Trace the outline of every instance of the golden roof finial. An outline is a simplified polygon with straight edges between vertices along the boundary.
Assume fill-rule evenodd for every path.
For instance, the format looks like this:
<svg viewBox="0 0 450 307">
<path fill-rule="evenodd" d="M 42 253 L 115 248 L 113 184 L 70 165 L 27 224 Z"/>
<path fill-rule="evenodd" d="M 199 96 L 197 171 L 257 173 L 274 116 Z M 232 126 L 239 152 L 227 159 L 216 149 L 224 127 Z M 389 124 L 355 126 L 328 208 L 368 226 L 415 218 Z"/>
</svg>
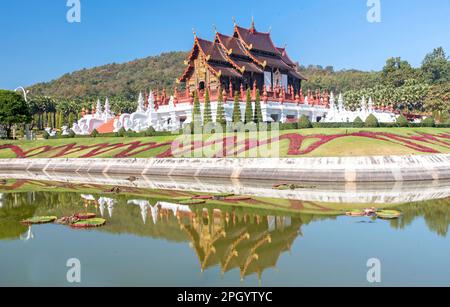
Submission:
<svg viewBox="0 0 450 307">
<path fill-rule="evenodd" d="M 195 28 L 192 28 L 192 33 L 193 31 L 194 38 L 197 38 L 197 36 Z"/>
<path fill-rule="evenodd" d="M 254 16 L 252 13 L 252 17 L 251 20 L 252 18 L 251 28 L 253 28 L 254 30 L 255 26 L 255 21 Z"/>
</svg>

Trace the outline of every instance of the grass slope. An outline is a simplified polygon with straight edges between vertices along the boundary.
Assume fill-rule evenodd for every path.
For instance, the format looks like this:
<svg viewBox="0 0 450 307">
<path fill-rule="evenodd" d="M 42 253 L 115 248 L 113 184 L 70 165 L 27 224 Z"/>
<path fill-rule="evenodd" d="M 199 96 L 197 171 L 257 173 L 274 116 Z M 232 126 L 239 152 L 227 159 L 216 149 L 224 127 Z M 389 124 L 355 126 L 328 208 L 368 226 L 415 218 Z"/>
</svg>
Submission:
<svg viewBox="0 0 450 307">
<path fill-rule="evenodd" d="M 317 129 L 282 131 L 280 135 L 279 150 L 279 157 L 310 157 L 343 156 L 390 155 L 395 155 L 443 153 L 450 153 L 450 128 L 439 129 L 435 128 L 387 128 L 385 129 Z M 130 157 L 134 158 L 167 157 L 170 152 L 171 144 L 178 136 L 166 136 L 164 137 L 123 138 L 82 138 L 32 141 L 0 141 L 0 158 L 15 158 L 19 157 L 40 158 L 49 158 L 53 157 L 64 158 L 121 158 Z M 243 144 L 237 147 L 238 153 L 240 149 L 248 154 Z M 204 136 L 204 142 L 210 140 L 212 136 Z M 210 149 L 211 145 L 204 147 Z"/>
</svg>

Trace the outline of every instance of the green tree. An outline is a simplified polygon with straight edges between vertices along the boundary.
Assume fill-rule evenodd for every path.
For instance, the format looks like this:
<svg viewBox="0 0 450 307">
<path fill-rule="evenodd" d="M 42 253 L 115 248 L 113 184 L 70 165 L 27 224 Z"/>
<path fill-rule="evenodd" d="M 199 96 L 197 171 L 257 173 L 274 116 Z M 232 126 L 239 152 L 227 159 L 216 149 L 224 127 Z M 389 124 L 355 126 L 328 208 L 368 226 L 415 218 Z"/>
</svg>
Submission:
<svg viewBox="0 0 450 307">
<path fill-rule="evenodd" d="M 439 113 L 442 115 L 446 113 L 450 113 L 450 82 L 440 85 L 436 85 L 432 87 L 425 98 L 424 106 L 427 111 Z"/>
<path fill-rule="evenodd" d="M 208 87 L 205 91 L 204 104 L 203 124 L 205 126 L 210 123 L 212 122 L 211 107 L 209 90 Z"/>
<path fill-rule="evenodd" d="M 226 118 L 224 106 L 223 97 L 222 91 L 219 89 L 218 101 L 216 118 L 216 122 L 221 125 L 223 126 L 226 125 Z"/>
<path fill-rule="evenodd" d="M 422 126 L 425 127 L 435 127 L 435 121 L 433 117 L 429 117 L 425 119 L 422 122 Z"/>
<path fill-rule="evenodd" d="M 370 128 L 375 128 L 379 127 L 379 123 L 377 118 L 372 114 L 370 114 L 366 120 L 365 123 L 365 127 Z"/>
<path fill-rule="evenodd" d="M 298 124 L 298 128 L 301 129 L 308 129 L 313 128 L 313 126 L 310 120 L 306 115 L 302 115 L 299 120 Z"/>
<path fill-rule="evenodd" d="M 48 112 L 47 115 L 47 127 L 49 128 L 53 128 L 52 113 Z"/>
<path fill-rule="evenodd" d="M 261 107 L 261 103 L 260 92 L 258 88 L 256 92 L 255 102 L 255 106 L 254 119 L 253 121 L 258 124 L 263 122 L 263 119 Z"/>
<path fill-rule="evenodd" d="M 407 119 L 404 115 L 400 115 L 397 119 L 396 122 L 399 128 L 400 127 L 408 127 L 409 125 L 409 123 Z"/>
<path fill-rule="evenodd" d="M 356 128 L 362 128 L 364 127 L 364 123 L 360 117 L 358 117 L 354 120 L 353 125 Z"/>
<path fill-rule="evenodd" d="M 71 112 L 70 114 L 69 112 L 68 121 L 67 125 L 71 128 L 73 125 L 75 121 L 74 116 L 75 115 Z"/>
<path fill-rule="evenodd" d="M 450 82 L 450 63 L 446 54 L 443 48 L 441 47 L 435 49 L 430 53 L 426 55 L 422 63 L 421 69 L 423 77 L 425 82 L 432 84 L 439 84 L 443 83 Z"/>
<path fill-rule="evenodd" d="M 239 94 L 236 90 L 234 97 L 233 117 L 233 123 L 243 122 L 242 121 L 240 106 L 240 99 Z"/>
<path fill-rule="evenodd" d="M 0 125 L 2 125 L 6 133 L 6 137 L 10 140 L 13 126 L 20 124 L 27 124 L 31 122 L 32 118 L 30 112 L 29 107 L 22 96 L 17 93 L 10 91 L 4 90 L 0 90 Z"/>
<path fill-rule="evenodd" d="M 194 101 L 192 119 L 192 123 L 197 127 L 201 126 L 202 121 L 201 116 L 200 102 L 199 101 L 198 93 L 196 90 L 194 93 Z"/>
<path fill-rule="evenodd" d="M 399 87 L 405 84 L 406 80 L 411 79 L 416 79 L 416 74 L 414 70 L 410 64 L 406 61 L 402 60 L 399 56 L 395 58 L 390 58 L 386 61 L 386 65 L 385 65 L 381 74 L 383 84 L 390 86 Z"/>
<path fill-rule="evenodd" d="M 245 124 L 253 122 L 253 120 L 254 114 L 252 105 L 251 92 L 249 88 L 248 87 L 246 95 L 246 99 L 245 118 Z"/>
</svg>

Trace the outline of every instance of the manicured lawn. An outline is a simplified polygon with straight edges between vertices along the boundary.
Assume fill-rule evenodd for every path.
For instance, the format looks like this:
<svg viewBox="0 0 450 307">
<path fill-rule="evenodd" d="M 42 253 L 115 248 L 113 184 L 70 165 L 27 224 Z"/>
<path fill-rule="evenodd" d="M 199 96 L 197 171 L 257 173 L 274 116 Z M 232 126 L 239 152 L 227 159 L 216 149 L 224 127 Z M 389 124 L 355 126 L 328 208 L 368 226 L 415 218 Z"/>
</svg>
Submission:
<svg viewBox="0 0 450 307">
<path fill-rule="evenodd" d="M 316 129 L 281 131 L 278 139 L 275 134 L 263 135 L 255 139 L 255 135 L 244 138 L 238 138 L 239 143 L 225 150 L 221 148 L 224 143 L 222 137 L 216 138 L 209 136 L 198 137 L 196 141 L 190 139 L 185 143 L 176 136 L 132 138 L 116 138 L 112 137 L 84 138 L 30 141 L 0 141 L 0 158 L 141 158 L 158 157 L 162 158 L 183 156 L 188 157 L 195 143 L 196 151 L 203 151 L 207 157 L 219 157 L 225 153 L 228 157 L 241 156 L 245 157 L 264 156 L 264 146 L 270 144 L 276 146 L 276 156 L 285 157 L 361 156 L 370 155 L 393 155 L 450 153 L 450 128 L 405 128 L 351 129 L 340 128 L 336 129 Z M 185 144 L 183 148 L 172 151 L 172 144 Z M 226 135 L 227 143 L 234 145 L 233 135 Z M 215 144 L 214 139 L 222 141 Z"/>
</svg>

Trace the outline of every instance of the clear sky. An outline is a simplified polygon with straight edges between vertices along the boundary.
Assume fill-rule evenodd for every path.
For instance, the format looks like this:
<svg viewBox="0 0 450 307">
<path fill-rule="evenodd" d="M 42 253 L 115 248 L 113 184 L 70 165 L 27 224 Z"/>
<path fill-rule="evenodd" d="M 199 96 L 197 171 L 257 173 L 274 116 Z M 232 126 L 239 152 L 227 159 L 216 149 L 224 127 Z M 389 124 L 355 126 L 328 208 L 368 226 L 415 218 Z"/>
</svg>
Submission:
<svg viewBox="0 0 450 307">
<path fill-rule="evenodd" d="M 119 63 L 168 51 L 190 50 L 193 42 L 192 28 L 196 29 L 199 36 L 210 40 L 214 36 L 213 23 L 223 33 L 232 33 L 232 16 L 243 26 L 249 26 L 253 14 L 258 31 L 267 31 L 271 26 L 274 42 L 282 47 L 286 43 L 291 57 L 303 64 L 331 65 L 338 69 L 380 70 L 389 56 L 401 56 L 415 66 L 419 66 L 425 54 L 442 45 L 450 54 L 450 0 L 381 0 L 381 23 L 371 23 L 367 22 L 367 0 L 244 0 L 224 1 L 198 0 L 194 1 L 180 0 L 81 0 L 81 23 L 68 23 L 66 17 L 67 11 L 66 0 L 2 0 L 0 4 L 0 88 L 12 89 L 20 85 L 27 86 L 39 82 L 52 80 L 68 72 L 114 62 Z"/>
</svg>

